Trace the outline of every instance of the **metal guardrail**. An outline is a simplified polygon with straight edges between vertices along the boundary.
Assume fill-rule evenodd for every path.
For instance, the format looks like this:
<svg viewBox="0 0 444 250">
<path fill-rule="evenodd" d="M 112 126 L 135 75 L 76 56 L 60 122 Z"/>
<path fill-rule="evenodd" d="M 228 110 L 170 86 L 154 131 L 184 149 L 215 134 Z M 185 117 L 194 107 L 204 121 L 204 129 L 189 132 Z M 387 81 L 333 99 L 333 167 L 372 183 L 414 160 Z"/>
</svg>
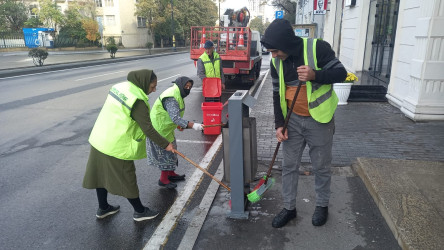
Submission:
<svg viewBox="0 0 444 250">
<path fill-rule="evenodd" d="M 25 45 L 24 34 L 22 33 L 4 32 L 0 32 L 0 48 L 13 48 L 26 47 Z"/>
</svg>

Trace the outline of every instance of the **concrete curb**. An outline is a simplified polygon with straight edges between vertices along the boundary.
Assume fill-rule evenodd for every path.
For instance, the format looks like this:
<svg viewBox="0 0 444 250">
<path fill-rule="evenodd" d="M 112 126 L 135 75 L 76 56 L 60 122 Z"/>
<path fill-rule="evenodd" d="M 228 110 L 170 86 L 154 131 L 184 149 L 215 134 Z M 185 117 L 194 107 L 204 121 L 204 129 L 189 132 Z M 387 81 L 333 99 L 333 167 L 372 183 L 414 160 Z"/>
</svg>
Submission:
<svg viewBox="0 0 444 250">
<path fill-rule="evenodd" d="M 443 198 L 439 198 L 444 185 L 434 179 L 439 180 L 444 174 L 444 163 L 440 162 L 410 161 L 406 160 L 358 158 L 353 167 L 364 183 L 373 198 L 385 220 L 402 249 L 440 249 L 444 236 L 443 219 L 439 211 Z M 429 178 L 434 175 L 436 178 Z M 437 198 L 433 196 L 437 194 Z"/>
<path fill-rule="evenodd" d="M 0 70 L 0 78 L 3 78 L 28 74 L 32 74 L 66 69 L 84 67 L 90 66 L 108 64 L 136 60 L 142 59 L 159 57 L 168 55 L 177 54 L 188 53 L 188 51 L 172 52 L 156 54 L 151 55 L 131 56 L 111 59 L 109 58 L 103 59 L 78 62 L 65 63 L 55 64 L 38 67 L 37 66 L 33 67 L 25 67 L 21 68 L 9 69 Z"/>
</svg>

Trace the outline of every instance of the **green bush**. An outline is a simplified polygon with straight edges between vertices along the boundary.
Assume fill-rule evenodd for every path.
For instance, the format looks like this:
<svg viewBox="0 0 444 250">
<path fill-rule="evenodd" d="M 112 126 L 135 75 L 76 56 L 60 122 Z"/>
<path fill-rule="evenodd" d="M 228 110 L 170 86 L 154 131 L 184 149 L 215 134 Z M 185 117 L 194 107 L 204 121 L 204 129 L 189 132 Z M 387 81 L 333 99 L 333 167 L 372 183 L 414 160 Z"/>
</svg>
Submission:
<svg viewBox="0 0 444 250">
<path fill-rule="evenodd" d="M 116 45 L 115 38 L 113 37 L 107 37 L 106 40 L 106 44 L 111 44 Z"/>
<path fill-rule="evenodd" d="M 29 57 L 32 57 L 33 61 L 33 63 L 37 66 L 43 66 L 44 62 L 44 61 L 48 56 L 48 52 L 44 49 L 36 48 L 34 48 L 30 50 L 28 54 Z"/>
<path fill-rule="evenodd" d="M 152 42 L 148 42 L 147 41 L 146 46 L 149 50 L 149 54 L 151 54 L 151 50 L 153 47 L 153 43 Z"/>
<path fill-rule="evenodd" d="M 115 55 L 118 49 L 118 47 L 114 44 L 107 44 L 106 47 L 107 51 L 110 53 L 110 57 L 113 58 L 115 58 Z"/>
</svg>

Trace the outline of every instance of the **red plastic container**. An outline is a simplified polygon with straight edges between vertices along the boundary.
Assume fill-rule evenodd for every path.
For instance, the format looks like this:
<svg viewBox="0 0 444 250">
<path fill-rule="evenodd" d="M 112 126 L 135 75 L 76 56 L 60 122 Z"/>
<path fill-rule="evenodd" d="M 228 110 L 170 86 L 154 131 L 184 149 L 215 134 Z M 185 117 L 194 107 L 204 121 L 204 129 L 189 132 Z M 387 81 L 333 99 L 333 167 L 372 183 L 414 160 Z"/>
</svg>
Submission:
<svg viewBox="0 0 444 250">
<path fill-rule="evenodd" d="M 206 125 L 221 124 L 221 115 L 223 107 L 223 104 L 220 102 L 203 102 L 201 107 L 203 112 L 203 125 Z M 219 135 L 221 132 L 221 126 L 218 126 L 214 127 L 210 127 L 204 128 L 204 134 L 209 135 Z"/>
<path fill-rule="evenodd" d="M 202 84 L 202 88 L 203 96 L 212 98 L 215 97 L 220 97 L 221 95 L 222 90 L 221 89 L 221 79 L 219 78 L 204 78 Z"/>
</svg>

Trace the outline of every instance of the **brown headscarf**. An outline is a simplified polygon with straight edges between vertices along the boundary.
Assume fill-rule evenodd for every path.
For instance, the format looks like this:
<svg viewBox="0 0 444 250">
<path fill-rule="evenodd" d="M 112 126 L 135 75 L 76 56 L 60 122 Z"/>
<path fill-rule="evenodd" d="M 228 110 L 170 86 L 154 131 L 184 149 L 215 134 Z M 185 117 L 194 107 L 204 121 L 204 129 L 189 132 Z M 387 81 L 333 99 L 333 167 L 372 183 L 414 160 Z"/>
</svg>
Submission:
<svg viewBox="0 0 444 250">
<path fill-rule="evenodd" d="M 148 95 L 149 93 L 149 88 L 151 81 L 150 81 L 153 70 L 146 69 L 142 69 L 142 70 L 133 71 L 129 72 L 126 79 L 141 89 Z"/>
</svg>

